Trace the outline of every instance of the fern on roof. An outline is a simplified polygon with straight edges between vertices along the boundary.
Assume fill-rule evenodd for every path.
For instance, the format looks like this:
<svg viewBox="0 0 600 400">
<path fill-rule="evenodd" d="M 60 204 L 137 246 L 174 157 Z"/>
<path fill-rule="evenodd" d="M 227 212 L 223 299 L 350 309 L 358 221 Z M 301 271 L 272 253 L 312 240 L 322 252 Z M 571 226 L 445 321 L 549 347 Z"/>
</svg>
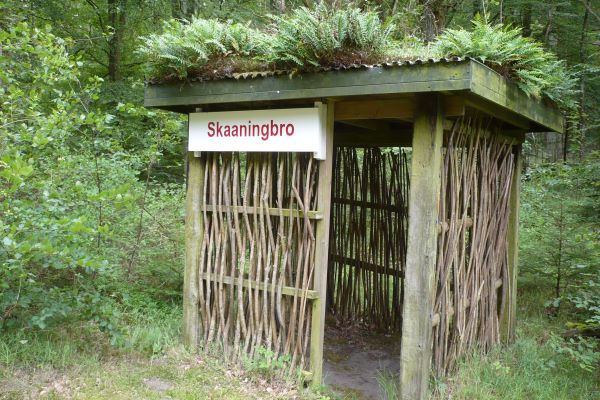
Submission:
<svg viewBox="0 0 600 400">
<path fill-rule="evenodd" d="M 372 63 L 382 61 L 385 57 L 386 49 L 390 46 L 392 29 L 384 26 L 375 12 L 363 11 L 352 6 L 348 6 L 338 9 L 332 9 L 323 2 L 312 9 L 302 7 L 295 10 L 289 15 L 277 16 L 271 16 L 272 23 L 269 27 L 269 31 L 272 35 L 268 53 L 263 54 L 262 59 L 279 67 L 306 69 L 322 67 L 347 65 L 354 63 Z"/>
<path fill-rule="evenodd" d="M 213 19 L 194 18 L 191 22 L 174 20 L 165 22 L 162 35 L 155 34 L 141 38 L 141 43 L 137 52 L 146 58 L 147 71 L 149 75 L 155 77 L 184 79 L 194 75 L 201 75 L 206 68 L 218 69 L 225 67 L 233 70 L 239 58 L 248 57 L 254 57 L 260 52 L 259 47 L 265 42 L 261 40 L 264 33 L 241 23 L 223 22 Z M 213 65 L 216 60 L 222 65 Z"/>
<path fill-rule="evenodd" d="M 489 24 L 481 17 L 477 16 L 473 21 L 473 30 L 457 29 L 448 29 L 439 37 L 436 43 L 437 51 L 446 56 L 471 57 L 485 63 L 507 77 L 512 78 L 527 95 L 539 97 L 544 94 L 553 100 L 571 106 L 564 103 L 567 99 L 572 99 L 575 77 L 567 69 L 564 61 L 560 60 L 552 53 L 546 51 L 540 43 L 530 38 L 523 37 L 521 29 L 517 27 Z"/>
</svg>

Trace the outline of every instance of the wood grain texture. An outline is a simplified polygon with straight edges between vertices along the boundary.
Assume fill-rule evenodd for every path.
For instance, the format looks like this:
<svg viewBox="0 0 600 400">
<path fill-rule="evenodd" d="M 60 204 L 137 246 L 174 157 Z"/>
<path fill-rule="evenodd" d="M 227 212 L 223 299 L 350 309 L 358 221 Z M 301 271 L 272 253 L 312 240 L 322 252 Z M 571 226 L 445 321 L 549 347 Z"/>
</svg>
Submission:
<svg viewBox="0 0 600 400">
<path fill-rule="evenodd" d="M 318 210 L 323 214 L 323 219 L 317 221 L 315 236 L 316 242 L 316 247 L 314 263 L 315 273 L 313 287 L 319 294 L 319 298 L 312 301 L 312 316 L 310 346 L 310 365 L 312 376 L 311 384 L 318 386 L 322 381 L 324 335 L 328 260 L 330 215 L 331 211 L 331 193 L 332 179 L 334 123 L 335 103 L 332 102 L 326 105 L 326 159 L 319 162 L 319 173 L 317 187 L 317 200 Z"/>
<path fill-rule="evenodd" d="M 416 114 L 414 126 L 409 203 L 408 247 L 407 252 L 404 293 L 400 381 L 401 379 L 401 395 L 403 400 L 426 399 L 430 370 L 431 352 L 432 310 L 437 249 L 438 213 L 439 209 L 441 168 L 441 154 L 443 135 L 443 117 L 441 100 L 438 95 L 422 95 L 417 98 Z"/>
<path fill-rule="evenodd" d="M 202 203 L 201 192 L 203 185 L 203 181 L 204 173 L 203 166 L 199 158 L 194 157 L 194 153 L 188 152 L 188 175 L 185 213 L 185 241 L 186 251 L 184 273 L 183 315 L 183 329 L 184 343 L 190 350 L 194 350 L 198 347 L 199 315 L 199 298 L 198 275 L 200 247 L 203 233 L 200 208 Z"/>
<path fill-rule="evenodd" d="M 179 112 L 191 112 L 198 106 L 224 105 L 228 110 L 273 107 L 289 107 L 304 99 L 307 106 L 320 99 L 350 100 L 362 96 L 376 97 L 436 92 L 461 95 L 470 94 L 474 96 L 476 106 L 482 99 L 486 104 L 487 112 L 513 122 L 531 131 L 564 131 L 564 118 L 556 106 L 542 99 L 529 97 L 515 84 L 481 63 L 473 60 L 457 62 L 424 63 L 420 65 L 388 67 L 378 66 L 368 68 L 274 76 L 250 79 L 231 79 L 197 82 L 185 82 L 151 85 L 146 85 L 144 105 Z M 447 105 L 445 110 L 451 114 L 463 114 L 461 102 Z"/>
<path fill-rule="evenodd" d="M 405 67 L 377 67 L 290 75 L 283 75 L 251 79 L 230 79 L 189 83 L 184 82 L 156 85 L 147 85 L 145 93 L 145 106 L 177 110 L 177 106 L 187 108 L 196 105 L 269 101 L 280 101 L 302 99 L 317 99 L 352 96 L 463 90 L 470 89 L 470 73 L 469 62 L 441 62 Z"/>
<path fill-rule="evenodd" d="M 451 372 L 460 358 L 469 350 L 486 352 L 499 343 L 499 327 L 507 290 L 507 236 L 509 217 L 509 202 L 514 160 L 512 152 L 514 140 L 508 143 L 499 134 L 498 121 L 475 115 L 456 120 L 445 140 L 441 190 L 440 217 L 443 222 L 438 238 L 438 255 L 436 269 L 436 292 L 433 323 L 433 369 L 438 376 Z"/>
<path fill-rule="evenodd" d="M 501 333 L 503 342 L 507 344 L 512 343 L 515 339 L 516 317 L 517 291 L 518 263 L 519 212 L 520 204 L 521 173 L 522 167 L 521 145 L 514 145 L 515 165 L 512 180 L 512 186 L 510 195 L 509 206 L 508 245 L 508 270 L 506 279 L 507 285 L 506 303 L 502 317 L 501 326 Z"/>
<path fill-rule="evenodd" d="M 318 166 L 311 154 L 297 153 L 206 153 L 201 160 L 204 170 L 204 179 L 199 192 L 203 201 L 200 220 L 203 233 L 197 243 L 199 250 L 196 279 L 199 283 L 199 340 L 207 350 L 217 345 L 226 360 L 235 361 L 260 355 L 271 362 L 284 354 L 289 361 L 281 372 L 291 374 L 306 367 L 311 317 L 311 303 L 320 294 L 311 289 L 314 273 L 315 239 L 316 220 L 308 217 L 317 207 L 316 183 L 318 179 Z M 285 213 L 284 209 L 298 211 Z"/>
</svg>

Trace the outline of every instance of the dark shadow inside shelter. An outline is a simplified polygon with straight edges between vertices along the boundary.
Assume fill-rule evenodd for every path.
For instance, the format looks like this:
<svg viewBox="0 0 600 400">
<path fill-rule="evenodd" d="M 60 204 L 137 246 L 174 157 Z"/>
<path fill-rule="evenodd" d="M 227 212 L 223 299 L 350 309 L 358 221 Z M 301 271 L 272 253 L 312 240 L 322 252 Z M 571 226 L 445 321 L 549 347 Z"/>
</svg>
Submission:
<svg viewBox="0 0 600 400">
<path fill-rule="evenodd" d="M 334 149 L 327 296 L 327 313 L 325 333 L 323 378 L 325 384 L 345 398 L 386 398 L 385 392 L 396 391 L 399 371 L 402 324 L 402 286 L 407 244 L 410 148 L 399 146 L 373 147 L 368 135 L 356 135 L 354 139 L 336 129 L 336 145 Z"/>
</svg>

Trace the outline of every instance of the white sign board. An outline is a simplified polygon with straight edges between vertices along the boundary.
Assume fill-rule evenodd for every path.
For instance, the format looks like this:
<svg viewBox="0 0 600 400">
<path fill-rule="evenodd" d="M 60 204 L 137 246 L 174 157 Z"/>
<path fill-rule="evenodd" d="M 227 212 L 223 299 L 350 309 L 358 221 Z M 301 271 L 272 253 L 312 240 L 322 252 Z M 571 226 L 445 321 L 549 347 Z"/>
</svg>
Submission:
<svg viewBox="0 0 600 400">
<path fill-rule="evenodd" d="M 234 151 L 249 152 L 314 152 L 317 159 L 325 159 L 325 137 L 326 105 L 320 104 L 313 108 L 303 108 L 285 109 L 195 113 L 189 113 L 189 132 L 188 151 L 203 151 L 226 152 Z"/>
</svg>

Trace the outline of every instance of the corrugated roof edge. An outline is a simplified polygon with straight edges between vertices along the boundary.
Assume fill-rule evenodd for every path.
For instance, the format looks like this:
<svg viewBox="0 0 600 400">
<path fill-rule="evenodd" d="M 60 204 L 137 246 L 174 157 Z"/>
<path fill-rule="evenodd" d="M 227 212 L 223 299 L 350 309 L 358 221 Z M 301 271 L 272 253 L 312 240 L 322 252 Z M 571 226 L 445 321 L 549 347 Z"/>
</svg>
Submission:
<svg viewBox="0 0 600 400">
<path fill-rule="evenodd" d="M 312 70 L 301 70 L 303 69 L 287 70 L 255 71 L 242 72 L 227 74 L 221 77 L 217 78 L 196 77 L 180 80 L 155 79 L 153 78 L 145 80 L 147 85 L 159 85 L 164 83 L 216 81 L 220 81 L 230 79 L 240 80 L 262 78 L 283 75 L 288 75 L 292 76 L 303 73 L 312 73 L 336 71 L 364 69 L 381 68 L 393 68 L 427 64 L 448 63 L 457 63 L 471 60 L 471 57 L 445 57 L 443 58 L 429 58 L 425 59 L 419 58 L 408 60 L 391 61 L 382 63 L 370 64 L 352 64 L 335 67 L 325 67 Z"/>
</svg>

